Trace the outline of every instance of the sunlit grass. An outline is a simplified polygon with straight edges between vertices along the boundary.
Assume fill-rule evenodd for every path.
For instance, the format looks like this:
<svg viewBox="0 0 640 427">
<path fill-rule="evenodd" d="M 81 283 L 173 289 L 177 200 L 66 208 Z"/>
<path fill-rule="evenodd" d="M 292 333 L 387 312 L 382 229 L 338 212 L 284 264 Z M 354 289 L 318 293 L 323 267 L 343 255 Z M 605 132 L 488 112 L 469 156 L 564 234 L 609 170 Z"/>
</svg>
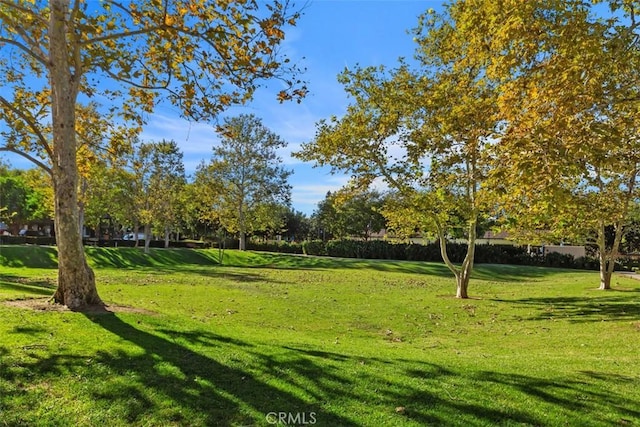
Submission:
<svg viewBox="0 0 640 427">
<path fill-rule="evenodd" d="M 440 264 L 347 260 L 226 251 L 223 265 L 218 264 L 218 251 L 156 250 L 146 256 L 138 249 L 91 248 L 88 252 L 96 271 L 100 295 L 108 304 L 134 307 L 148 311 L 110 314 L 31 311 L 0 304 L 0 425 L 269 425 L 268 413 L 298 414 L 298 425 L 312 420 L 319 426 L 519 425 L 635 425 L 640 423 L 640 368 L 640 281 L 616 276 L 613 292 L 597 291 L 597 273 L 510 266 L 478 266 L 467 300 L 454 299 L 454 281 Z M 17 249 L 1 247 L 2 267 L 0 274 L 0 300 L 50 296 L 56 274 L 50 264 L 56 255 L 39 248 Z"/>
</svg>

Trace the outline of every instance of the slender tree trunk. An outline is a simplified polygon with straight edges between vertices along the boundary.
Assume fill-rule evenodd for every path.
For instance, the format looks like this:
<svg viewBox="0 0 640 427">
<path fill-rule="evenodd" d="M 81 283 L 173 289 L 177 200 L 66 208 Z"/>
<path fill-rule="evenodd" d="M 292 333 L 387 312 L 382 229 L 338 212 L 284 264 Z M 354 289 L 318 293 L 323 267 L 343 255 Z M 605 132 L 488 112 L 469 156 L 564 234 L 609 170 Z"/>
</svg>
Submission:
<svg viewBox="0 0 640 427">
<path fill-rule="evenodd" d="M 246 250 L 246 233 L 245 214 L 242 203 L 240 204 L 238 213 L 239 215 L 238 220 L 239 218 L 239 250 L 244 251 Z"/>
<path fill-rule="evenodd" d="M 469 298 L 468 293 L 468 287 L 470 275 L 465 273 L 471 273 L 462 271 L 456 276 L 456 286 L 457 284 L 456 293 L 456 298 L 465 299 Z"/>
<path fill-rule="evenodd" d="M 144 229 L 145 240 L 144 243 L 144 253 L 146 254 L 150 253 L 150 242 L 151 238 L 150 237 L 151 231 L 151 227 L 149 224 L 145 224 Z M 137 239 L 137 232 L 135 238 Z"/>
<path fill-rule="evenodd" d="M 139 228 L 139 224 L 137 220 L 137 218 L 134 222 L 133 231 L 133 238 L 135 242 L 134 245 L 135 248 L 139 247 L 139 241 L 138 236 Z"/>
<path fill-rule="evenodd" d="M 457 267 L 450 259 L 448 255 L 446 246 L 447 242 L 446 236 L 440 224 L 436 223 L 439 238 L 441 254 L 444 262 L 454 275 L 456 280 L 456 298 L 466 299 L 469 298 L 468 293 L 468 287 L 471 274 L 473 270 L 475 253 L 476 231 L 477 222 L 474 219 L 469 226 L 469 234 L 466 255 L 461 267 Z"/>
<path fill-rule="evenodd" d="M 475 258 L 475 247 L 477 235 L 476 229 L 477 225 L 477 221 L 475 219 L 470 222 L 468 233 L 467 253 L 461 267 L 459 276 L 457 278 L 457 289 L 456 298 L 468 298 L 468 286 L 471 274 L 473 270 Z"/>
<path fill-rule="evenodd" d="M 50 55 L 49 74 L 51 91 L 53 146 L 52 171 L 55 200 L 55 227 L 58 252 L 58 286 L 53 298 L 55 302 L 65 305 L 72 309 L 81 309 L 88 305 L 102 303 L 97 292 L 94 273 L 87 263 L 78 224 L 79 220 L 77 191 L 78 187 L 76 155 L 75 109 L 79 76 L 72 74 L 68 61 L 71 56 L 68 50 L 66 17 L 69 9 L 69 0 L 51 0 L 50 5 L 51 9 L 49 28 L 49 49 Z M 80 69 L 75 69 L 75 73 L 81 73 Z"/>
<path fill-rule="evenodd" d="M 615 267 L 615 263 L 618 257 L 620 244 L 624 233 L 624 227 L 619 223 L 615 224 L 615 232 L 613 246 L 608 250 L 606 246 L 605 229 L 604 223 L 601 221 L 598 232 L 598 238 L 597 240 L 599 253 L 600 271 L 600 290 L 611 290 L 611 281 Z"/>
<path fill-rule="evenodd" d="M 607 267 L 603 267 L 602 261 L 602 257 L 599 259 L 601 260 L 600 273 L 600 284 L 599 289 L 602 290 L 610 290 L 611 288 L 611 278 L 612 274 L 609 272 Z"/>
<path fill-rule="evenodd" d="M 242 231 L 240 231 L 239 234 L 239 250 L 245 251 L 246 249 L 246 233 L 245 233 Z"/>
<path fill-rule="evenodd" d="M 165 226 L 164 233 L 164 247 L 167 248 L 169 247 L 170 235 L 169 227 L 167 226 Z"/>
</svg>

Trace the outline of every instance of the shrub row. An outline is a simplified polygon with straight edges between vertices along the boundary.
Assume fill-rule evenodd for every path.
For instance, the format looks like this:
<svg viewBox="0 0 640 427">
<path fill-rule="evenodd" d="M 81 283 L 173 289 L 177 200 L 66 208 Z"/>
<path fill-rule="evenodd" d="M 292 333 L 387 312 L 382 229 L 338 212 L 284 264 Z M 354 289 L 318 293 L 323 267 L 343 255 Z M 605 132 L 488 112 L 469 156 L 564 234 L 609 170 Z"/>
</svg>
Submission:
<svg viewBox="0 0 640 427">
<path fill-rule="evenodd" d="M 442 257 L 439 243 L 420 244 L 408 243 L 395 243 L 383 240 L 358 241 L 354 240 L 333 240 L 328 242 L 312 241 L 302 243 L 304 253 L 310 255 L 323 255 L 335 257 L 374 259 L 385 259 L 419 261 L 442 262 Z M 533 262 L 538 263 L 542 261 L 539 257 L 528 254 L 526 248 L 509 245 L 477 245 L 475 255 L 475 262 L 480 263 L 529 264 Z M 448 243 L 447 252 L 452 262 L 459 263 L 463 261 L 467 250 L 466 244 L 456 243 Z M 563 264 L 567 261 L 563 258 L 548 260 L 554 265 Z"/>
<path fill-rule="evenodd" d="M 402 260 L 419 261 L 442 262 L 440 247 L 438 242 L 426 244 L 402 243 L 395 243 L 383 240 L 358 241 L 354 240 L 331 240 L 326 242 L 319 240 L 313 240 L 300 243 L 266 243 L 248 242 L 247 248 L 250 250 L 349 258 Z M 571 255 L 552 252 L 548 253 L 544 256 L 536 253 L 528 253 L 526 247 L 509 245 L 482 244 L 475 247 L 475 262 L 479 264 L 502 264 L 540 266 L 559 268 L 594 270 L 599 270 L 599 262 L 596 258 L 588 256 L 575 258 Z M 447 249 L 450 259 L 455 263 L 461 263 L 465 257 L 467 249 L 466 244 L 458 243 L 448 243 Z M 622 270 L 640 269 L 640 258 L 620 257 L 617 263 L 616 270 Z"/>
<path fill-rule="evenodd" d="M 247 248 L 251 250 L 349 258 L 403 260 L 437 262 L 442 262 L 442 258 L 439 243 L 420 244 L 408 243 L 397 243 L 381 240 L 362 241 L 352 240 L 333 240 L 325 242 L 317 240 L 300 243 L 263 243 L 249 242 Z M 598 260 L 587 257 L 582 257 L 575 259 L 571 255 L 555 253 L 549 253 L 545 256 L 527 253 L 526 247 L 507 245 L 496 245 L 485 244 L 476 246 L 475 257 L 475 262 L 481 264 L 501 264 L 524 265 L 596 270 L 598 269 Z M 467 249 L 465 244 L 457 243 L 449 243 L 447 247 L 448 254 L 453 263 L 459 263 L 463 261 Z M 624 269 L 627 263 L 621 262 L 620 268 Z"/>
<path fill-rule="evenodd" d="M 250 250 L 270 252 L 286 253 L 293 254 L 303 254 L 303 244 L 299 243 L 279 242 L 255 242 L 247 241 L 247 249 Z M 238 248 L 237 241 L 235 247 Z"/>
<path fill-rule="evenodd" d="M 94 240 L 85 239 L 83 243 L 87 246 L 114 247 L 136 247 L 136 240 L 121 240 L 117 239 L 109 240 L 100 240 L 92 239 Z M 202 249 L 211 247 L 211 243 L 196 241 L 186 240 L 188 241 L 169 241 L 169 248 L 193 248 Z M 151 240 L 148 245 L 152 248 L 165 248 L 165 240 Z M 144 247 L 145 243 L 144 240 L 140 240 L 137 247 Z"/>
<path fill-rule="evenodd" d="M 31 236 L 0 236 L 0 244 L 5 245 L 21 245 L 28 244 L 44 246 L 53 246 L 57 243 L 55 237 Z M 134 247 L 137 243 L 133 240 L 125 240 L 115 239 L 111 240 L 93 239 L 84 239 L 82 243 L 86 246 L 115 247 Z M 207 248 L 211 247 L 211 243 L 189 240 L 184 241 L 170 241 L 170 248 Z M 164 240 L 152 240 L 149 247 L 158 248 L 164 248 Z M 143 247 L 145 242 L 141 240 L 138 246 Z"/>
<path fill-rule="evenodd" d="M 51 246 L 55 245 L 55 237 L 37 236 L 0 236 L 0 244 L 7 245 L 18 245 L 29 244 L 47 246 Z"/>
<path fill-rule="evenodd" d="M 318 240 L 299 243 L 277 242 L 247 242 L 247 250 L 351 258 L 442 262 L 439 242 L 426 244 L 404 243 L 395 243 L 383 240 L 360 241 L 356 240 L 331 240 L 326 242 Z M 479 264 L 498 264 L 527 265 L 592 270 L 599 270 L 599 261 L 592 257 L 583 257 L 575 258 L 571 255 L 552 252 L 542 256 L 538 254 L 529 254 L 524 246 L 482 244 L 475 247 L 475 262 Z M 0 236 L 0 244 L 22 244 L 55 245 L 55 238 L 49 237 Z M 466 254 L 466 245 L 461 243 L 449 243 L 446 248 L 452 262 L 461 264 Z M 171 241 L 170 248 L 202 248 L 217 247 L 219 242 Z M 85 245 L 133 247 L 136 242 L 123 240 L 86 240 Z M 617 262 L 616 270 L 640 270 L 640 258 L 622 257 Z M 225 247 L 229 249 L 237 249 L 238 241 L 230 239 L 225 242 Z M 156 248 L 164 247 L 164 240 L 152 240 L 150 246 Z M 142 240 L 138 246 L 145 246 Z"/>
</svg>

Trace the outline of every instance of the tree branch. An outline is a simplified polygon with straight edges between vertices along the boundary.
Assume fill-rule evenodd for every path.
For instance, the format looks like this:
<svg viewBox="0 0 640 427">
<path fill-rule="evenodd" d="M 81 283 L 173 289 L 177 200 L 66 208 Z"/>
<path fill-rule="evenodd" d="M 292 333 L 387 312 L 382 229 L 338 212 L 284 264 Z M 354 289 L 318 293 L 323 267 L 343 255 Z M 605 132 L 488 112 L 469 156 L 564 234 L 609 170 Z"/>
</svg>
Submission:
<svg viewBox="0 0 640 427">
<path fill-rule="evenodd" d="M 0 147 L 0 152 L 11 152 L 15 154 L 19 155 L 25 158 L 44 170 L 52 177 L 52 169 L 45 164 L 34 157 L 26 153 L 11 147 L 5 147 Z"/>
<path fill-rule="evenodd" d="M 4 37 L 0 37 L 0 43 L 4 43 L 12 45 L 18 47 L 22 51 L 46 67 L 48 66 L 48 62 L 46 58 L 41 51 L 41 55 L 36 54 L 36 53 L 23 44 L 13 39 L 6 38 Z M 34 49 L 40 51 L 40 49 L 37 49 L 34 45 Z"/>
<path fill-rule="evenodd" d="M 48 143 L 47 138 L 43 134 L 38 127 L 36 122 L 33 117 L 31 117 L 11 103 L 7 99 L 0 95 L 0 103 L 17 115 L 24 121 L 26 122 L 31 129 L 44 148 L 50 158 L 53 158 L 53 153 Z"/>
<path fill-rule="evenodd" d="M 447 240 L 442 226 L 436 215 L 433 215 L 433 219 L 435 224 L 440 244 L 441 255 L 445 264 L 454 275 L 457 280 L 461 272 L 450 259 L 448 255 L 446 244 L 447 244 Z"/>
<path fill-rule="evenodd" d="M 87 40 L 80 42 L 80 45 L 84 46 L 98 43 L 109 40 L 115 40 L 119 39 L 126 38 L 138 35 L 151 33 L 155 32 L 161 29 L 171 28 L 164 24 L 159 25 L 142 29 L 133 31 L 128 31 L 92 38 L 88 38 Z"/>
</svg>

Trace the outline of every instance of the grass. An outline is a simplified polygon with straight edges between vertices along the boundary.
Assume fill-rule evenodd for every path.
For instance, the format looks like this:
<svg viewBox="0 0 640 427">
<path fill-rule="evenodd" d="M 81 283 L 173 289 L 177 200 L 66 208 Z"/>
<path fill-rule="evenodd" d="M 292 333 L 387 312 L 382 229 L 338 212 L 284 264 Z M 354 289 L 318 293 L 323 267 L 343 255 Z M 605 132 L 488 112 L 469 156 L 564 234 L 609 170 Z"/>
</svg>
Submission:
<svg viewBox="0 0 640 427">
<path fill-rule="evenodd" d="M 87 248 L 87 252 L 96 271 L 100 295 L 106 302 L 149 311 L 96 314 L 24 310 L 0 303 L 0 426 L 80 425 L 137 426 L 267 426 L 280 416 L 280 425 L 359 426 L 487 425 L 584 426 L 640 425 L 640 281 L 616 276 L 613 291 L 597 291 L 598 273 L 509 266 L 478 266 L 470 288 L 472 300 L 453 299 L 454 281 L 441 264 L 347 260 L 226 251 L 224 265 L 217 264 L 217 250 L 155 250 L 148 256 L 137 249 Z M 35 247 L 0 247 L 0 301 L 51 296 L 55 278 L 55 250 Z"/>
</svg>

